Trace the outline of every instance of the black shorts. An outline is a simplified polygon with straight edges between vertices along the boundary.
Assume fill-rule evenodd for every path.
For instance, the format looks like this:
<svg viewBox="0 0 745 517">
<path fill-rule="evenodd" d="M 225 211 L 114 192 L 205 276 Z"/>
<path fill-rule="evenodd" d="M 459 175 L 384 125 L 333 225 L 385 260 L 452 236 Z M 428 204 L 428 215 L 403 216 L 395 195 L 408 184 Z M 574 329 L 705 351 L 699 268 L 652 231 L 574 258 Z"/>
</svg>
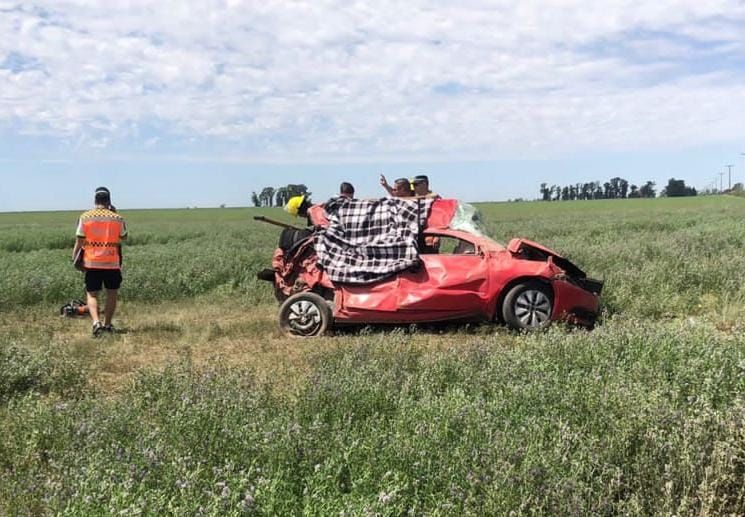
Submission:
<svg viewBox="0 0 745 517">
<path fill-rule="evenodd" d="M 109 290 L 115 290 L 120 288 L 122 281 L 122 275 L 120 270 L 115 270 L 95 269 L 93 270 L 86 270 L 85 277 L 86 291 L 91 293 L 100 291 L 103 285 Z"/>
</svg>

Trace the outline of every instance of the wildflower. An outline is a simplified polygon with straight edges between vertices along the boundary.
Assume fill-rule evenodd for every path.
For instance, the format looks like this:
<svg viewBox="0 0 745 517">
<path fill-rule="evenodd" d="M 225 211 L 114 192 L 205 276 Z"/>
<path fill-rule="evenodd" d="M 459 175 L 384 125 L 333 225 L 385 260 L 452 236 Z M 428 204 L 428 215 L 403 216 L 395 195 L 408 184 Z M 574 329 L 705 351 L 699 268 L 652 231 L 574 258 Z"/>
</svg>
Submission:
<svg viewBox="0 0 745 517">
<path fill-rule="evenodd" d="M 242 512 L 246 513 L 250 512 L 253 507 L 255 503 L 255 499 L 251 493 L 247 493 L 243 499 L 240 504 Z"/>
<path fill-rule="evenodd" d="M 393 498 L 392 494 L 386 494 L 385 492 L 381 492 L 378 499 L 381 504 L 385 505 L 389 504 L 392 500 Z"/>
</svg>

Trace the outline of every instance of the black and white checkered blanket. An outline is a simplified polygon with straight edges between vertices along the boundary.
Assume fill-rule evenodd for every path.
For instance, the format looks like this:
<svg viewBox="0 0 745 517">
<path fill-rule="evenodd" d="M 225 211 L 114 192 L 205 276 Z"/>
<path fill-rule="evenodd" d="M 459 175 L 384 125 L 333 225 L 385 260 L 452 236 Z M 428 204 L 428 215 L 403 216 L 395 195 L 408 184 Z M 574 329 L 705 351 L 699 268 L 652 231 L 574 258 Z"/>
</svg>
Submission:
<svg viewBox="0 0 745 517">
<path fill-rule="evenodd" d="M 389 198 L 377 200 L 352 200 L 336 198 L 325 204 L 329 225 L 315 234 L 315 247 L 319 263 L 333 283 L 362 284 L 372 284 L 419 263 L 418 245 L 420 225 L 425 225 L 433 200 L 429 199 L 413 199 Z"/>
</svg>

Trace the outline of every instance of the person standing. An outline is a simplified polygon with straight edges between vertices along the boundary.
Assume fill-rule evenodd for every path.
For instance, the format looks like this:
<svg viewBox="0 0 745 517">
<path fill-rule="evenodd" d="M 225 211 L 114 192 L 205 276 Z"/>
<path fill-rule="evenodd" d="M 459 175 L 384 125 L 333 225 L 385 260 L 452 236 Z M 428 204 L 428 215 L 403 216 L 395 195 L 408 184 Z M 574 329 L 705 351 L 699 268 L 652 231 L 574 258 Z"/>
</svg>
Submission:
<svg viewBox="0 0 745 517">
<path fill-rule="evenodd" d="M 427 198 L 438 199 L 441 197 L 439 195 L 431 191 L 429 187 L 429 180 L 427 175 L 417 175 L 412 179 L 411 183 L 413 187 L 415 196 L 420 197 Z"/>
<path fill-rule="evenodd" d="M 400 178 L 395 180 L 393 188 L 389 185 L 384 175 L 381 173 L 380 180 L 380 184 L 388 193 L 391 197 L 412 197 L 414 194 L 411 184 L 407 178 Z"/>
<path fill-rule="evenodd" d="M 339 197 L 344 197 L 350 199 L 354 199 L 355 193 L 355 188 L 351 183 L 347 182 L 342 182 L 340 188 Z"/>
<path fill-rule="evenodd" d="M 124 219 L 112 209 L 110 191 L 105 187 L 99 187 L 95 192 L 93 209 L 85 212 L 80 216 L 76 234 L 77 239 L 73 251 L 74 258 L 81 249 L 83 253 L 82 261 L 85 274 L 85 283 L 88 309 L 92 319 L 92 333 L 95 338 L 106 332 L 114 333 L 112 321 L 117 306 L 118 292 L 122 282 L 121 263 L 121 242 L 127 238 L 128 232 Z M 102 288 L 106 288 L 106 300 L 103 323 L 99 319 L 98 296 Z"/>
</svg>

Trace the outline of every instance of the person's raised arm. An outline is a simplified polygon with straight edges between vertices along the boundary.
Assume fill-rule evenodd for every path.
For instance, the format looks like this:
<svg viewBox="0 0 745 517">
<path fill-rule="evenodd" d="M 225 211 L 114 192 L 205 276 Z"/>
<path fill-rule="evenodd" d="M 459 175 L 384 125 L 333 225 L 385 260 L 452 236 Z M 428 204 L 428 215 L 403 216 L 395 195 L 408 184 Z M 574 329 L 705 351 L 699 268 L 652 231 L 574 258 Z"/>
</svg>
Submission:
<svg viewBox="0 0 745 517">
<path fill-rule="evenodd" d="M 393 196 L 394 194 L 394 190 L 388 183 L 384 175 L 382 173 L 380 176 L 380 183 L 383 188 L 387 191 L 389 195 Z"/>
</svg>

